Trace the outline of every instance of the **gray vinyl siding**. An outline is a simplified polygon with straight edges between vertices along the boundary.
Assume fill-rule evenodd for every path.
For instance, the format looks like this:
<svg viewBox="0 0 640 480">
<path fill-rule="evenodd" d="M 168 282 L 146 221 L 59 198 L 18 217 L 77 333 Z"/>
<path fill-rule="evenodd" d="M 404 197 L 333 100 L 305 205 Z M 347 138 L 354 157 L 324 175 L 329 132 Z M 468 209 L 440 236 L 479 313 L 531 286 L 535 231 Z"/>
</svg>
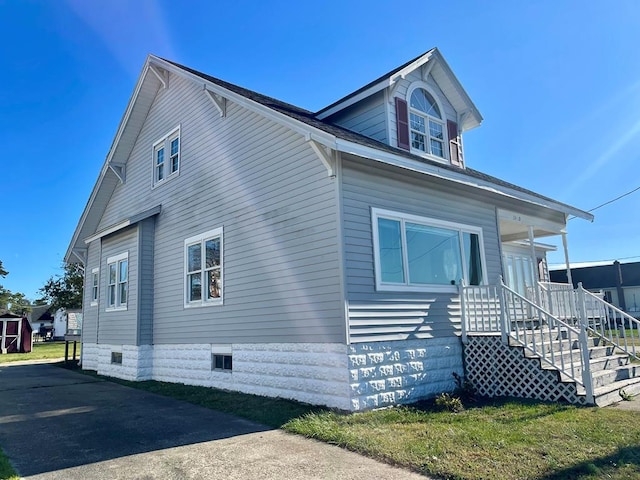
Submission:
<svg viewBox="0 0 640 480">
<path fill-rule="evenodd" d="M 200 86 L 172 75 L 167 90 L 160 90 L 136 141 L 126 168 L 126 182 L 115 189 L 99 225 L 104 228 L 161 203 L 163 209 L 156 219 L 153 259 L 153 343 L 344 342 L 346 337 L 344 310 L 339 273 L 336 192 L 337 180 L 329 178 L 326 169 L 301 135 L 229 101 L 223 119 Z M 220 227 L 224 228 L 223 265 L 224 305 L 197 307 L 184 307 L 184 239 Z M 181 129 L 181 155 L 179 175 L 152 187 L 152 145 L 179 125 Z M 146 339 L 148 322 L 141 321 L 140 340 Z"/>
<path fill-rule="evenodd" d="M 100 268 L 99 273 L 99 282 L 98 287 L 99 301 L 103 286 L 102 276 L 103 272 L 100 263 L 100 239 L 90 243 L 88 247 L 87 261 L 85 267 L 85 274 L 83 298 L 83 317 L 82 334 L 83 342 L 88 343 L 97 343 L 98 320 L 100 304 L 96 305 L 91 305 L 92 286 L 92 280 L 93 276 L 92 271 L 95 268 Z"/>
<path fill-rule="evenodd" d="M 494 283 L 501 271 L 495 203 L 477 190 L 373 163 L 351 160 L 344 156 L 342 186 L 344 231 L 350 342 L 384 340 L 446 337 L 459 333 L 461 312 L 458 294 L 376 291 L 375 285 L 371 209 L 375 207 L 478 227 L 482 228 L 488 281 Z"/>
<path fill-rule="evenodd" d="M 328 118 L 329 121 L 348 129 L 388 144 L 386 109 L 384 102 L 384 92 L 381 91 L 343 110 Z"/>
<path fill-rule="evenodd" d="M 130 345 L 136 345 L 137 339 L 138 271 L 138 236 L 137 227 L 132 227 L 102 239 L 101 280 L 101 287 L 99 307 L 98 338 L 98 343 L 107 344 Z M 107 258 L 128 252 L 128 293 L 127 310 L 107 311 L 107 285 L 108 279 Z"/>
<path fill-rule="evenodd" d="M 148 345 L 153 343 L 153 311 L 154 289 L 154 254 L 155 232 L 155 216 L 144 220 L 138 224 L 138 235 L 139 259 L 137 267 L 139 280 L 138 285 L 138 332 L 137 345 Z"/>
</svg>

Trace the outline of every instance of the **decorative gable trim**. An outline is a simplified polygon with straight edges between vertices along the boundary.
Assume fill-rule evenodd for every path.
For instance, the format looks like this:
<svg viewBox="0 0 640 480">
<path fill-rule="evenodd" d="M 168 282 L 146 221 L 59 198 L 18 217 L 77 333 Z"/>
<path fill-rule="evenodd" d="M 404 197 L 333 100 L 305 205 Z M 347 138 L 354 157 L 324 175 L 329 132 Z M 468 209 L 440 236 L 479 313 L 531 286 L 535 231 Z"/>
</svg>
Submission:
<svg viewBox="0 0 640 480">
<path fill-rule="evenodd" d="M 221 117 L 226 117 L 226 108 L 227 100 L 223 97 L 214 93 L 207 89 L 206 85 L 203 86 L 206 95 L 214 105 L 218 111 Z"/>
<path fill-rule="evenodd" d="M 169 80 L 169 73 L 165 70 L 153 65 L 149 65 L 149 71 L 151 71 L 161 83 L 163 89 L 167 89 L 168 88 Z"/>
</svg>

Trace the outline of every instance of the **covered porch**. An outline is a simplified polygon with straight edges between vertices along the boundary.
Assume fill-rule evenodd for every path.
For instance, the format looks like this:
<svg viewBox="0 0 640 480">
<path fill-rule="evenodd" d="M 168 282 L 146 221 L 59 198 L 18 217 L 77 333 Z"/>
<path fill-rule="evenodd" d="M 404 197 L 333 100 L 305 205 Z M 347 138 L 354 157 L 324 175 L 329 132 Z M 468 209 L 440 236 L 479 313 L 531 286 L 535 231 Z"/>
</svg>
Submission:
<svg viewBox="0 0 640 480">
<path fill-rule="evenodd" d="M 505 210 L 498 210 L 498 219 L 503 273 L 494 285 L 473 285 L 461 287 L 462 331 L 466 375 L 479 393 L 489 396 L 512 396 L 573 403 L 605 405 L 620 400 L 622 395 L 640 392 L 640 367 L 630 359 L 640 360 L 640 321 L 603 300 L 604 294 L 588 292 L 580 283 L 576 289 L 572 286 L 566 230 L 566 222 L 524 215 Z M 540 243 L 539 239 L 561 235 L 569 284 L 550 283 L 546 263 L 546 252 L 553 247 Z"/>
</svg>

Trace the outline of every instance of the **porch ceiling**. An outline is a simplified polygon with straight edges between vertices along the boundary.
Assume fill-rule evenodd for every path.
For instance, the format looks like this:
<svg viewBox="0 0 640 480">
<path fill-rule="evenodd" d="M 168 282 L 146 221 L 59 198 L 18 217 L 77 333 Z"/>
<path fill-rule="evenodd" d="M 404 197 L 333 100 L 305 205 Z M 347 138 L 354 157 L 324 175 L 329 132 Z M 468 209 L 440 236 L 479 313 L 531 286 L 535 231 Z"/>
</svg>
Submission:
<svg viewBox="0 0 640 480">
<path fill-rule="evenodd" d="M 547 220 L 501 210 L 498 215 L 500 229 L 501 241 L 505 242 L 529 239 L 529 227 L 533 228 L 534 238 L 539 238 L 553 236 L 562 234 L 565 230 L 565 225 Z"/>
</svg>

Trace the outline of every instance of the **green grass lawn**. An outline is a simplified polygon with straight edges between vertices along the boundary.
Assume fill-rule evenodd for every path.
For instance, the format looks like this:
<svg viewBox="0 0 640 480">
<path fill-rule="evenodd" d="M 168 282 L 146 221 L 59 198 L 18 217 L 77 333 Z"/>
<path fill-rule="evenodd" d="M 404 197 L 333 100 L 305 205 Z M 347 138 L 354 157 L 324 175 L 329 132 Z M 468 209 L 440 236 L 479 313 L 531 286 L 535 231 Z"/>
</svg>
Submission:
<svg viewBox="0 0 640 480">
<path fill-rule="evenodd" d="M 20 480 L 17 474 L 2 451 L 0 449 L 0 480 Z"/>
<path fill-rule="evenodd" d="M 32 352 L 28 353 L 22 353 L 0 354 L 0 364 L 18 361 L 27 360 L 49 359 L 64 358 L 65 348 L 65 341 L 56 341 L 54 342 L 42 342 L 34 343 L 33 346 Z M 76 358 L 79 358 L 80 352 L 80 344 L 78 341 L 77 348 Z M 70 342 L 69 349 L 69 355 L 71 358 L 73 346 Z"/>
<path fill-rule="evenodd" d="M 482 406 L 468 408 L 460 413 L 437 411 L 432 407 L 402 407 L 357 414 L 343 415 L 330 412 L 313 413 L 291 421 L 284 426 L 285 430 L 341 446 L 368 456 L 413 470 L 426 475 L 450 479 L 593 479 L 608 478 L 621 480 L 640 477 L 640 427 L 636 413 L 611 409 L 583 408 L 564 405 L 517 401 L 495 401 Z"/>
<path fill-rule="evenodd" d="M 510 400 L 495 401 L 469 406 L 460 413 L 441 411 L 430 402 L 363 413 L 346 414 L 282 399 L 274 399 L 206 388 L 151 381 L 135 383 L 115 379 L 119 383 L 244 417 L 267 425 L 343 447 L 367 456 L 437 478 L 464 480 L 483 479 L 593 480 L 603 478 L 618 480 L 640 478 L 640 425 L 638 413 L 605 408 L 587 408 L 556 404 Z"/>
</svg>

